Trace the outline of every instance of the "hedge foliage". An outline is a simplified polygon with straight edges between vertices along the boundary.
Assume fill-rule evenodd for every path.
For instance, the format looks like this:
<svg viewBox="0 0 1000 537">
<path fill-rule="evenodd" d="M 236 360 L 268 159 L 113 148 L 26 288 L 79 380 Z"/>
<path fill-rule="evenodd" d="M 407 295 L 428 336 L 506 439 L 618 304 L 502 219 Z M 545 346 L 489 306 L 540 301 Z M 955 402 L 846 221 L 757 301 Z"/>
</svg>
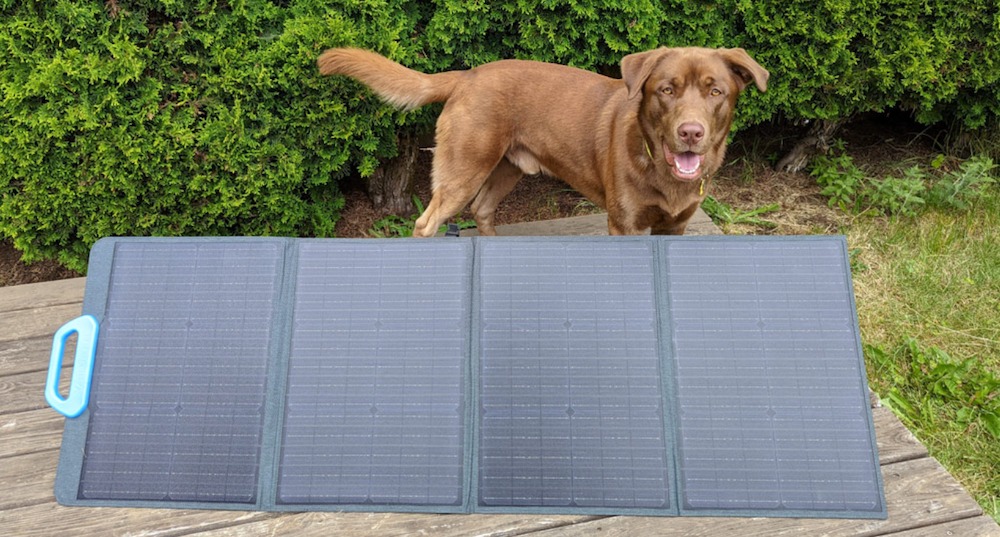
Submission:
<svg viewBox="0 0 1000 537">
<path fill-rule="evenodd" d="M 314 59 L 326 47 L 348 45 L 370 48 L 423 71 L 463 68 L 506 57 L 536 58 L 614 74 L 624 54 L 663 45 L 742 46 L 773 73 L 768 93 L 749 92 L 741 104 L 737 127 L 770 120 L 836 119 L 895 107 L 910 110 L 924 123 L 948 120 L 970 129 L 998 126 L 1000 115 L 1000 9 L 995 0 L 611 0 L 160 0 L 0 0 L 0 234 L 12 239 L 28 260 L 56 258 L 72 268 L 83 269 L 89 245 L 106 235 L 331 235 L 343 202 L 337 184 L 351 174 L 370 175 L 381 160 L 394 155 L 397 129 L 425 130 L 435 117 L 432 109 L 403 114 L 384 107 L 354 81 L 318 77 Z"/>
<path fill-rule="evenodd" d="M 26 260 L 54 258 L 75 269 L 84 269 L 89 246 L 104 235 L 331 235 L 343 202 L 336 183 L 354 170 L 370 174 L 379 159 L 392 155 L 399 118 L 351 82 L 317 77 L 314 59 L 325 46 L 349 43 L 394 52 L 404 62 L 416 56 L 398 45 L 413 29 L 416 14 L 403 2 L 309 0 L 285 6 L 265 0 L 237 0 L 229 4 L 210 0 L 114 2 L 69 0 L 8 2 L 0 13 L 0 84 L 3 94 L 0 110 L 0 233 L 11 238 Z"/>
</svg>

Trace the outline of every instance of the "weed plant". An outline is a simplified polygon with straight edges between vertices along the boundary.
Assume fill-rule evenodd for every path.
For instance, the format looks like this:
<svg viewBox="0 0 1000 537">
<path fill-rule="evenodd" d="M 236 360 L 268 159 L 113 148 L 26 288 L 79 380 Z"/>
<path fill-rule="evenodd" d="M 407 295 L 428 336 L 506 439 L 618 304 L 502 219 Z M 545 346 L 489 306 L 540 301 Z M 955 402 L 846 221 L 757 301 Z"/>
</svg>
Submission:
<svg viewBox="0 0 1000 537">
<path fill-rule="evenodd" d="M 850 155 L 845 152 L 843 141 L 837 141 L 834 145 L 834 155 L 821 155 L 815 159 L 810 172 L 823 189 L 821 193 L 829 198 L 829 204 L 848 212 L 861 214 L 870 212 L 889 216 L 914 217 L 927 208 L 946 210 L 967 210 L 971 201 L 981 196 L 989 185 L 995 184 L 996 180 L 992 175 L 995 165 L 989 157 L 974 157 L 960 164 L 956 170 L 944 170 L 945 156 L 940 156 L 932 162 L 929 169 L 916 165 L 905 170 L 901 176 L 888 175 L 880 179 L 870 177 L 854 163 Z"/>
<path fill-rule="evenodd" d="M 383 217 L 375 221 L 367 233 L 370 237 L 381 238 L 389 238 L 406 237 L 411 236 L 416 221 L 423 212 L 425 208 L 423 203 L 415 194 L 412 199 L 417 212 L 407 217 L 391 214 Z M 476 227 L 475 221 L 463 219 L 456 222 L 460 229 L 467 229 Z M 445 231 L 448 225 L 444 225 L 439 228 L 439 232 Z"/>
<path fill-rule="evenodd" d="M 746 211 L 738 210 L 710 195 L 705 198 L 701 206 L 707 215 L 712 219 L 715 224 L 722 226 L 740 224 L 748 224 L 767 229 L 773 229 L 777 227 L 776 223 L 759 217 L 782 209 L 779 203 L 769 204 Z"/>
</svg>

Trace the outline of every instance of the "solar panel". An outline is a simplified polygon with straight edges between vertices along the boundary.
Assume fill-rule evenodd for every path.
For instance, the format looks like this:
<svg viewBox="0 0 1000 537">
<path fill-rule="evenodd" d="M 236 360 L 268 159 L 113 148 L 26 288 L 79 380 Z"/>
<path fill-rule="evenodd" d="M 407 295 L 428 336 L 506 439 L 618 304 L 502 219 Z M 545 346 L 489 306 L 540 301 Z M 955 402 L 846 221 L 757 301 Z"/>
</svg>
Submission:
<svg viewBox="0 0 1000 537">
<path fill-rule="evenodd" d="M 92 384 L 89 425 L 79 487 L 80 499 L 104 499 L 255 503 L 262 431 L 264 391 L 273 310 L 283 253 L 279 244 L 254 242 L 193 244 L 121 243 L 115 248 L 111 282 L 99 342 L 99 356 Z"/>
<path fill-rule="evenodd" d="M 281 503 L 461 505 L 463 498 L 465 367 L 468 349 L 472 251 L 468 241 L 438 241 L 427 244 L 411 241 L 314 241 L 300 245 L 278 495 Z"/>
<path fill-rule="evenodd" d="M 876 512 L 882 509 L 878 462 L 872 436 L 850 284 L 841 242 L 825 240 L 722 241 L 707 239 L 664 242 L 676 392 L 682 509 L 716 511 L 823 511 Z"/>
<path fill-rule="evenodd" d="M 58 501 L 69 505 L 298 510 L 853 517 L 884 518 L 886 514 L 844 241 L 841 237 L 592 238 L 588 237 L 411 240 L 225 239 L 104 239 L 93 249 L 84 310 L 100 323 L 89 410 L 67 423 L 55 488 Z"/>
<path fill-rule="evenodd" d="M 541 506 L 669 509 L 670 497 L 657 338 L 653 244 L 644 240 L 607 243 L 543 240 L 480 242 L 480 378 L 479 505 L 485 507 Z"/>
</svg>

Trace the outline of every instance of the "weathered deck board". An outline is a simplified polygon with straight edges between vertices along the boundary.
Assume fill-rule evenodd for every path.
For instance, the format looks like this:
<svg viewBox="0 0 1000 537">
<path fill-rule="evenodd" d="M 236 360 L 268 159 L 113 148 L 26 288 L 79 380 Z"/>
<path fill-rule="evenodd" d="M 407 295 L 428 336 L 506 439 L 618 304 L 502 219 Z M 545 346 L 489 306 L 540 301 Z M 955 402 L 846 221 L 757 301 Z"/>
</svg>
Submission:
<svg viewBox="0 0 1000 537">
<path fill-rule="evenodd" d="M 998 535 L 997 523 L 990 517 L 984 515 L 975 517 L 937 525 L 921 527 L 893 534 L 893 537 L 993 537 Z"/>
<path fill-rule="evenodd" d="M 0 511 L 30 505 L 54 501 L 54 494 L 51 486 L 45 485 L 54 483 L 56 468 L 58 457 L 58 451 L 50 450 L 20 456 L 6 460 L 0 466 L 0 490 L 4 491 L 0 499 Z"/>
<path fill-rule="evenodd" d="M 591 516 L 510 515 L 464 515 L 345 513 L 299 513 L 286 515 L 275 521 L 261 521 L 234 527 L 222 528 L 198 534 L 207 537 L 253 537 L 286 534 L 301 537 L 325 537 L 333 535 L 357 536 L 364 535 L 431 535 L 435 537 L 463 536 L 474 535 L 478 537 L 497 537 L 522 534 L 553 528 L 559 528 L 602 518 Z"/>
<path fill-rule="evenodd" d="M 84 291 L 85 278 L 75 278 L 50 282 L 22 285 L 4 288 L 4 292 L 0 294 L 0 312 L 13 311 L 29 308 L 41 308 L 49 306 L 78 303 L 82 302 Z"/>
<path fill-rule="evenodd" d="M 60 445 L 65 419 L 60 415 L 48 408 L 36 410 L 5 414 L 0 414 L 0 436 L 3 440 L 0 444 L 0 464 L 4 464 L 4 458 L 49 450 Z"/>
<path fill-rule="evenodd" d="M 873 417 L 876 430 L 876 438 L 879 452 L 880 464 L 885 465 L 928 456 L 927 450 L 887 407 L 873 408 Z"/>
<path fill-rule="evenodd" d="M 0 342 L 0 370 L 7 374 L 15 374 L 42 371 L 47 368 L 49 354 L 52 342 L 52 332 L 44 336 Z M 64 365 L 68 366 L 73 363 L 73 356 L 70 352 L 64 359 Z M 5 326 L 0 322 L 0 327 Z M 53 328 L 53 333 L 58 327 Z"/>
<path fill-rule="evenodd" d="M 49 502 L 16 509 L 0 510 L 0 530 L 5 535 L 22 537 L 81 536 L 113 536 L 138 535 L 164 537 L 183 535 L 260 520 L 278 518 L 279 514 L 258 512 L 135 509 L 125 508 L 70 508 L 59 506 L 53 499 Z M 82 510 L 91 512 L 86 516 L 74 512 Z"/>
<path fill-rule="evenodd" d="M 5 342 L 47 336 L 51 338 L 54 332 L 64 323 L 80 315 L 81 311 L 81 305 L 78 301 L 74 303 L 36 308 L 29 308 L 18 310 L 0 311 L 0 326 L 3 330 L 0 334 L 0 342 Z"/>
<path fill-rule="evenodd" d="M 607 218 L 605 214 L 596 214 L 536 222 L 530 222 L 497 226 L 497 234 L 501 236 L 554 236 L 569 235 L 592 236 L 607 235 Z M 711 220 L 700 208 L 692 218 L 685 233 L 687 235 L 708 235 L 720 233 Z M 462 231 L 460 236 L 477 236 L 476 229 Z"/>
<path fill-rule="evenodd" d="M 982 513 L 980 508 L 888 409 L 878 408 L 873 411 L 889 510 L 887 521 L 818 519 L 612 517 L 515 515 L 454 515 L 371 513 L 278 513 L 110 508 L 65 508 L 54 503 L 53 484 L 64 419 L 43 404 L 42 390 L 52 334 L 63 323 L 79 315 L 84 287 L 83 278 L 0 289 L 0 536 L 99 535 L 210 535 L 214 536 L 315 535 L 476 535 L 499 536 L 533 534 L 541 536 L 606 535 L 885 535 L 890 533 L 902 537 L 926 537 L 944 535 L 979 537 L 1000 536 L 1000 525 Z M 540 229 L 501 229 L 501 234 L 604 234 L 606 223 L 601 215 L 545 223 Z"/>
<path fill-rule="evenodd" d="M 45 372 L 33 372 L 0 377 L 0 414 L 5 414 L 47 408 L 43 393 L 46 380 Z M 61 393 L 67 393 L 72 368 L 67 367 L 62 369 L 60 380 Z"/>
</svg>

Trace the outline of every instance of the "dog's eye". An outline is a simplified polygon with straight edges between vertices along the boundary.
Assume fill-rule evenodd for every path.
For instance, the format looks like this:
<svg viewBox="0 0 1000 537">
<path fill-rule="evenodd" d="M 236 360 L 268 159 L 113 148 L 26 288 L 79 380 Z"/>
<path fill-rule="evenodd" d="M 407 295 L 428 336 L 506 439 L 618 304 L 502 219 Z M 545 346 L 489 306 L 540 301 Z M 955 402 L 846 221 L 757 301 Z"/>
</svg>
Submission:
<svg viewBox="0 0 1000 537">
<path fill-rule="evenodd" d="M 717 88 L 713 88 L 710 92 L 710 95 L 713 96 L 718 96 L 722 95 L 722 91 L 721 90 Z"/>
<path fill-rule="evenodd" d="M 674 91 L 673 88 L 668 86 L 669 87 L 664 87 L 661 91 L 663 94 L 668 95 L 673 95 Z"/>
</svg>

